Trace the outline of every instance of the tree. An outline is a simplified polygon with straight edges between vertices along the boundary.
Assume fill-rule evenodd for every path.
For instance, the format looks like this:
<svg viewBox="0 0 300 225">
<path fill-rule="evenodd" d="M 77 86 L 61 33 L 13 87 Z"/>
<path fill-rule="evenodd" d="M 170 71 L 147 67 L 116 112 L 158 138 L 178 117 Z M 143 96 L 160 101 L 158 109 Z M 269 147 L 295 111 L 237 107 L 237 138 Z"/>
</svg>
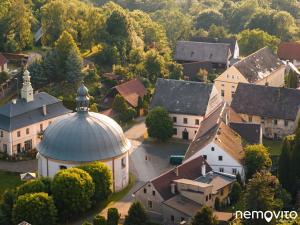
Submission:
<svg viewBox="0 0 300 225">
<path fill-rule="evenodd" d="M 109 167 L 102 163 L 98 162 L 94 162 L 77 167 L 87 172 L 92 178 L 95 185 L 95 192 L 94 196 L 95 200 L 102 200 L 106 199 L 111 193 L 112 177 L 111 169 L 110 171 Z"/>
<path fill-rule="evenodd" d="M 91 176 L 86 172 L 78 168 L 69 168 L 71 169 L 60 170 L 54 177 L 52 185 L 52 191 L 53 197 L 59 213 L 59 217 L 63 220 L 65 220 L 73 216 L 85 211 L 91 207 L 91 199 L 94 194 L 95 190 L 95 186 Z"/>
<path fill-rule="evenodd" d="M 170 62 L 168 65 L 169 75 L 169 79 L 174 79 L 179 80 L 183 78 L 183 69 L 182 65 L 175 62 Z"/>
<path fill-rule="evenodd" d="M 245 157 L 246 175 L 248 179 L 251 178 L 253 174 L 262 170 L 265 170 L 271 167 L 272 163 L 269 153 L 267 149 L 267 148 L 262 145 L 248 145 L 245 149 Z"/>
<path fill-rule="evenodd" d="M 197 80 L 201 82 L 207 82 L 208 80 L 208 71 L 205 69 L 200 68 L 197 74 Z"/>
<path fill-rule="evenodd" d="M 31 79 L 31 83 L 32 81 L 33 85 L 38 87 L 44 85 L 48 83 L 48 79 L 46 76 L 44 69 L 44 64 L 42 60 L 35 60 L 35 61 L 31 63 L 28 67 L 28 69 L 30 73 Z"/>
<path fill-rule="evenodd" d="M 216 219 L 213 215 L 213 213 L 212 209 L 206 206 L 203 206 L 200 211 L 196 213 L 196 214 L 192 219 L 191 225 L 216 225 L 218 224 Z"/>
<path fill-rule="evenodd" d="M 146 118 L 146 125 L 148 133 L 150 137 L 156 138 L 162 141 L 165 141 L 173 135 L 173 124 L 171 119 L 168 113 L 164 108 L 160 107 L 156 107 L 149 112 Z"/>
<path fill-rule="evenodd" d="M 255 29 L 259 29 L 264 31 L 270 34 L 273 34 L 273 23 L 272 19 L 274 11 L 273 11 L 266 9 L 259 9 L 253 16 L 249 21 L 247 25 L 246 24 L 246 28 L 250 30 Z"/>
<path fill-rule="evenodd" d="M 69 53 L 68 57 L 66 61 L 66 78 L 69 83 L 75 83 L 81 80 L 82 80 L 83 75 L 82 73 L 83 61 L 80 55 L 80 54 L 73 49 L 71 49 Z"/>
<path fill-rule="evenodd" d="M 79 55 L 80 55 L 80 53 L 79 49 L 72 36 L 69 32 L 65 31 L 63 31 L 59 38 L 55 43 L 55 48 L 59 57 L 60 60 L 64 62 L 67 60 L 69 55 L 71 51 L 74 51 L 74 54 Z"/>
<path fill-rule="evenodd" d="M 52 198 L 46 193 L 36 193 L 32 194 L 26 194 L 19 197 L 16 202 L 13 208 L 13 220 L 16 225 L 22 222 L 22 221 L 26 221 L 32 224 L 37 225 L 54 225 L 58 223 L 56 223 L 57 217 L 57 210 L 55 206 Z"/>
<path fill-rule="evenodd" d="M 118 225 L 119 223 L 120 215 L 117 208 L 109 208 L 107 214 L 107 225 Z"/>
<path fill-rule="evenodd" d="M 10 77 L 8 73 L 4 71 L 0 72 L 0 84 L 2 84 L 7 81 Z"/>
<path fill-rule="evenodd" d="M 0 223 L 1 225 L 12 224 L 12 216 L 13 206 L 16 200 L 16 191 L 13 189 L 9 189 L 4 192 L 2 196 L 2 203 L 0 203 Z"/>
<path fill-rule="evenodd" d="M 212 9 L 208 9 L 199 13 L 199 14 L 196 19 L 195 26 L 196 29 L 201 29 L 208 30 L 211 26 L 212 25 L 220 26 L 224 23 L 223 22 L 224 19 L 222 14 L 216 10 Z"/>
<path fill-rule="evenodd" d="M 159 55 L 157 51 L 153 50 L 149 50 L 148 52 L 147 50 L 145 57 L 144 66 L 146 70 L 148 75 L 148 79 L 153 83 L 155 83 L 157 78 L 160 77 L 164 77 L 166 73 L 165 68 L 165 62 L 164 58 L 160 55 Z"/>
<path fill-rule="evenodd" d="M 224 26 L 217 26 L 214 24 L 210 26 L 208 32 L 208 37 L 215 38 L 225 38 L 229 36 L 227 31 Z"/>
<path fill-rule="evenodd" d="M 129 209 L 128 214 L 125 218 L 124 225 L 146 225 L 148 220 L 146 212 L 144 208 L 140 202 L 134 202 Z"/>
<path fill-rule="evenodd" d="M 105 217 L 104 217 L 99 214 L 95 216 L 93 220 L 93 225 L 107 225 Z"/>
<path fill-rule="evenodd" d="M 128 106 L 125 100 L 121 95 L 117 94 L 114 99 L 112 106 L 112 109 L 116 112 L 121 114 L 126 112 L 128 108 Z"/>
<path fill-rule="evenodd" d="M 273 23 L 273 34 L 279 37 L 280 39 L 285 40 L 290 40 L 294 31 L 295 27 L 295 20 L 291 14 L 285 11 L 279 11 L 274 15 L 272 19 Z"/>
<path fill-rule="evenodd" d="M 297 88 L 298 86 L 298 77 L 296 73 L 291 70 L 287 76 L 286 77 L 286 87 L 291 88 Z"/>
<path fill-rule="evenodd" d="M 276 177 L 265 171 L 261 171 L 253 175 L 252 180 L 251 178 L 246 186 L 245 199 L 245 211 L 262 211 L 264 212 L 268 210 L 271 211 L 273 210 L 276 211 L 280 210 L 282 208 L 283 204 L 282 200 L 276 197 L 278 190 L 280 190 L 280 185 L 278 180 Z M 259 224 L 263 225 L 266 224 L 270 224 L 266 220 L 262 219 L 253 219 L 248 221 L 247 220 L 248 224 Z"/>
<path fill-rule="evenodd" d="M 235 182 L 232 187 L 230 194 L 230 198 L 231 204 L 233 204 L 237 203 L 240 199 L 242 191 L 241 185 L 237 182 Z"/>
<path fill-rule="evenodd" d="M 253 29 L 255 30 L 244 30 L 240 33 L 239 33 L 238 37 L 240 49 L 242 55 L 248 55 L 266 46 L 270 47 L 271 48 L 272 48 L 274 52 L 276 50 L 279 43 L 279 39 L 274 36 L 270 35 L 267 33 L 263 31 L 258 29 Z"/>
<path fill-rule="evenodd" d="M 49 184 L 45 182 L 44 184 L 43 179 L 38 178 L 40 179 L 32 180 L 28 181 L 17 188 L 17 196 L 20 196 L 29 193 L 37 193 L 39 192 L 50 193 L 50 184 Z"/>
</svg>

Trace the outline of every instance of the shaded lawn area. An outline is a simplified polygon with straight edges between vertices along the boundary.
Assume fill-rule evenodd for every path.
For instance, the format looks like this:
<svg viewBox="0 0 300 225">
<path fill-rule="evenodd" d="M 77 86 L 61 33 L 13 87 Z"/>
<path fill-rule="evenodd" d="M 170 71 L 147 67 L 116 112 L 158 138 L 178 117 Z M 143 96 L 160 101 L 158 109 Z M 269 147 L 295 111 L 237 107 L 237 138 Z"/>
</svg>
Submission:
<svg viewBox="0 0 300 225">
<path fill-rule="evenodd" d="M 266 146 L 269 150 L 270 155 L 273 156 L 271 155 L 275 156 L 279 156 L 281 152 L 281 148 L 282 140 L 275 140 L 265 139 L 264 137 L 263 142 L 264 146 Z"/>
<path fill-rule="evenodd" d="M 17 187 L 18 186 L 21 184 L 22 184 L 22 182 L 20 178 L 20 175 L 17 173 L 8 172 L 4 171 L 0 171 L 0 203 L 2 200 L 2 194 L 3 194 L 5 190 Z"/>
</svg>

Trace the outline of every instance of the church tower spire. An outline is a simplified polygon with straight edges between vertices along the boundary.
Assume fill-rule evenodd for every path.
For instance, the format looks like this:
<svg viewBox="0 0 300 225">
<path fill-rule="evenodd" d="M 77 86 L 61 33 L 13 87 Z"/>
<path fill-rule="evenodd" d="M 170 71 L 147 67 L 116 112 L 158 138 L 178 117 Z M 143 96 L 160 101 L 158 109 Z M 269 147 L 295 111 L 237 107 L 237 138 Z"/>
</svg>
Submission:
<svg viewBox="0 0 300 225">
<path fill-rule="evenodd" d="M 23 80 L 23 85 L 21 91 L 21 98 L 25 100 L 27 101 L 25 102 L 29 102 L 34 100 L 33 95 L 33 89 L 31 85 L 30 78 L 30 74 L 28 70 L 26 70 L 24 71 Z"/>
<path fill-rule="evenodd" d="M 77 93 L 76 101 L 77 105 L 77 112 L 88 112 L 89 106 L 89 95 L 87 87 L 85 86 L 83 82 L 82 82 L 80 87 L 78 88 Z"/>
</svg>

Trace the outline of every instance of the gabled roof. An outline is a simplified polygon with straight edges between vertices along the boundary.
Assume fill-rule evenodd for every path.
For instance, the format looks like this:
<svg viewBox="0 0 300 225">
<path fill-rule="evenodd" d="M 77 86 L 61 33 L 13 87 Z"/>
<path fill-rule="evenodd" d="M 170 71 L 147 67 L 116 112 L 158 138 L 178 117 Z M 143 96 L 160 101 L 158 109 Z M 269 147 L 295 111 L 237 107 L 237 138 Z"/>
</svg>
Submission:
<svg viewBox="0 0 300 225">
<path fill-rule="evenodd" d="M 298 42 L 283 42 L 279 44 L 277 53 L 279 58 L 285 60 L 300 60 L 300 43 Z"/>
<path fill-rule="evenodd" d="M 156 83 L 154 96 L 150 104 L 150 109 L 159 106 L 164 107 L 169 113 L 173 113 L 193 115 L 205 115 L 211 92 L 213 88 L 213 84 L 209 84 L 205 83 L 189 81 L 178 80 L 166 79 L 159 78 Z"/>
<path fill-rule="evenodd" d="M 22 99 L 18 99 L 15 104 L 11 101 L 0 107 L 0 128 L 7 131 L 11 131 L 32 124 L 45 120 L 69 113 L 72 111 L 67 109 L 63 106 L 62 101 L 46 93 L 42 92 L 34 95 L 34 101 L 28 102 Z M 45 116 L 43 113 L 43 105 L 46 105 L 46 110 L 47 112 Z"/>
<path fill-rule="evenodd" d="M 195 37 L 190 40 L 192 41 L 199 42 L 216 43 L 222 43 L 229 44 L 230 46 L 230 50 L 232 54 L 234 53 L 236 44 L 237 44 L 237 39 L 235 38 L 219 38 L 207 37 L 203 37 L 197 36 L 199 37 Z"/>
<path fill-rule="evenodd" d="M 142 83 L 139 80 L 135 79 L 134 79 L 114 87 L 118 92 L 131 106 L 136 107 L 138 106 L 138 98 L 140 97 L 142 98 L 147 93 L 146 89 Z"/>
<path fill-rule="evenodd" d="M 201 168 L 204 162 L 206 166 L 206 172 L 212 171 L 210 167 L 203 158 L 204 157 L 200 156 L 186 163 L 181 164 L 177 167 L 178 173 L 178 177 L 176 174 L 176 168 L 170 170 L 156 178 L 150 181 L 155 188 L 156 190 L 161 196 L 164 200 L 170 199 L 171 197 L 175 196 L 171 191 L 171 183 L 175 180 L 181 179 L 185 179 L 194 180 L 202 176 Z"/>
<path fill-rule="evenodd" d="M 238 113 L 250 115 L 255 115 L 268 118 L 280 119 L 289 120 L 295 120 L 300 106 L 300 91 L 295 89 L 286 88 L 280 87 L 274 87 L 259 85 L 239 83 L 231 104 L 231 107 Z"/>
<path fill-rule="evenodd" d="M 197 75 L 200 69 L 205 69 L 206 71 L 210 71 L 212 68 L 212 63 L 210 62 L 193 62 L 191 63 L 184 63 L 182 64 L 183 68 L 183 75 L 189 77 L 189 79 L 193 80 L 197 79 Z"/>
<path fill-rule="evenodd" d="M 240 136 L 227 125 L 225 121 L 229 119 L 228 112 L 230 112 L 228 106 L 224 105 L 217 109 L 211 114 L 201 122 L 201 124 L 193 140 L 189 146 L 187 151 L 185 155 L 185 161 L 191 157 L 195 154 L 200 151 L 208 144 L 212 142 L 216 144 L 220 147 L 235 159 L 241 163 L 244 156 L 244 152 L 242 144 L 242 140 Z"/>
<path fill-rule="evenodd" d="M 229 122 L 229 126 L 236 132 L 249 144 L 260 144 L 261 135 L 261 126 L 260 124 L 250 123 L 241 122 L 243 123 L 237 123 L 231 122 L 230 124 Z"/>
<path fill-rule="evenodd" d="M 194 42 L 192 41 L 178 41 L 176 45 L 175 53 L 174 55 L 174 59 L 178 61 L 184 61 L 205 62 L 220 63 L 227 64 L 228 61 L 231 56 L 230 46 L 229 44 L 219 43 Z"/>
<path fill-rule="evenodd" d="M 7 63 L 7 59 L 0 53 L 0 66 L 2 66 Z"/>
<path fill-rule="evenodd" d="M 241 73 L 249 82 L 249 83 L 253 83 L 266 77 L 284 65 L 279 58 L 275 55 L 273 53 L 271 49 L 267 47 L 261 49 L 232 65 L 238 69 Z"/>
</svg>

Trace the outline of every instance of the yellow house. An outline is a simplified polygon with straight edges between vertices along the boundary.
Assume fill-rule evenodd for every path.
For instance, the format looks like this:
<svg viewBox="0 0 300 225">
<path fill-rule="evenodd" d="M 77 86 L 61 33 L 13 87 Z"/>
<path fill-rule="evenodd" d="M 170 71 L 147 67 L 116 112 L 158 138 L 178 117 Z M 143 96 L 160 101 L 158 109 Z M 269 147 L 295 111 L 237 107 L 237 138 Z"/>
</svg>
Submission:
<svg viewBox="0 0 300 225">
<path fill-rule="evenodd" d="M 234 64 L 215 79 L 215 85 L 217 89 L 226 102 L 230 104 L 233 96 L 236 90 L 238 83 L 252 83 L 260 85 L 265 85 L 277 87 L 281 87 L 284 86 L 284 82 L 285 66 L 278 57 L 273 54 L 271 48 L 265 47 L 250 55 L 238 62 Z"/>
</svg>

